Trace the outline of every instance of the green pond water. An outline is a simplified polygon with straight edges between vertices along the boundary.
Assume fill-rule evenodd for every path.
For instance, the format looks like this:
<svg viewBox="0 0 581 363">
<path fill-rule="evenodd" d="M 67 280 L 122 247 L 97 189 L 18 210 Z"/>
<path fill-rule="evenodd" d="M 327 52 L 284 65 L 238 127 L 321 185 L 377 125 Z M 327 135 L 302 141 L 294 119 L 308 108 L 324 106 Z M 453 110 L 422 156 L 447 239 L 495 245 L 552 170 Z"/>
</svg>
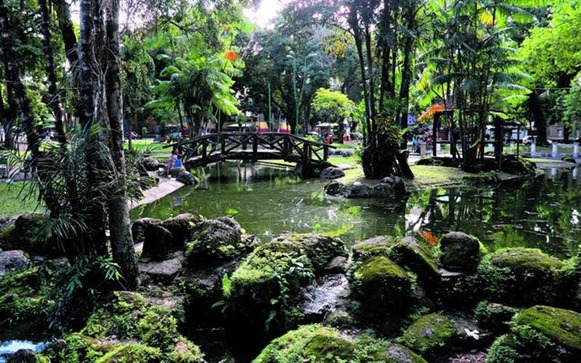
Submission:
<svg viewBox="0 0 581 363">
<path fill-rule="evenodd" d="M 326 181 L 317 179 L 301 180 L 288 170 L 255 165 L 221 164 L 205 170 L 201 187 L 185 187 L 157 202 L 132 210 L 132 219 L 150 217 L 163 219 L 187 212 L 201 215 L 209 219 L 226 215 L 234 217 L 247 232 L 258 236 L 264 241 L 284 232 L 320 232 L 340 237 L 349 245 L 377 235 L 412 236 L 420 238 L 429 234 L 438 237 L 449 231 L 462 231 L 476 236 L 491 250 L 506 247 L 518 246 L 539 248 L 548 253 L 566 258 L 581 249 L 581 182 L 576 178 L 577 170 L 547 170 L 544 180 L 526 182 L 516 187 L 482 188 L 460 187 L 431 189 L 416 191 L 399 201 L 370 199 L 349 200 L 326 196 L 323 190 Z"/>
</svg>

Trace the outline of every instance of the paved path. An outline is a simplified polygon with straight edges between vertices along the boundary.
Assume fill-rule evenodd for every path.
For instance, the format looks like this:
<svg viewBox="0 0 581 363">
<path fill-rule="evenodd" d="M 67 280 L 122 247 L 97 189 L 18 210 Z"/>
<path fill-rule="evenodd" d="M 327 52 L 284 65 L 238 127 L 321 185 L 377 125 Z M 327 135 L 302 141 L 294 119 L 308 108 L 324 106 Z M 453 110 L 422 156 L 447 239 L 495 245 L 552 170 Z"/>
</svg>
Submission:
<svg viewBox="0 0 581 363">
<path fill-rule="evenodd" d="M 144 198 L 138 200 L 134 200 L 129 202 L 129 208 L 132 209 L 139 206 L 151 203 L 161 198 L 170 194 L 184 186 L 184 184 L 174 179 L 161 178 L 158 186 L 148 189 L 144 193 Z"/>
</svg>

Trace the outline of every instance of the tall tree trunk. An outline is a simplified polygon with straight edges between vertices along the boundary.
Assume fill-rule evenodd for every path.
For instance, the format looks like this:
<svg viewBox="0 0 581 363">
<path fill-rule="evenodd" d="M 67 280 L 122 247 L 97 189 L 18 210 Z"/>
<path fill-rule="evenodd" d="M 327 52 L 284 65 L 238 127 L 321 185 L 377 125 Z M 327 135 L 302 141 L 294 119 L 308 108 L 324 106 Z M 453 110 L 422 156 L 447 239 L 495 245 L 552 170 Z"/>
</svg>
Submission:
<svg viewBox="0 0 581 363">
<path fill-rule="evenodd" d="M 138 285 L 138 269 L 133 247 L 133 240 L 131 234 L 129 212 L 126 193 L 126 168 L 123 148 L 122 107 L 122 92 L 119 59 L 120 44 L 118 20 L 119 12 L 119 0 L 111 0 L 110 6 L 107 12 L 107 17 L 106 21 L 108 48 L 104 71 L 107 72 L 106 82 L 108 114 L 111 133 L 110 147 L 115 170 L 114 177 L 114 188 L 109 200 L 109 218 L 110 236 L 113 259 L 120 265 L 127 289 L 135 289 Z"/>
<path fill-rule="evenodd" d="M 370 109 L 369 97 L 369 92 L 367 84 L 365 61 L 363 53 L 362 38 L 361 32 L 359 25 L 357 12 L 355 5 L 351 5 L 349 10 L 348 21 L 350 27 L 353 32 L 356 47 L 358 56 L 364 97 L 365 113 L 365 120 L 366 132 L 364 136 L 364 146 L 371 145 L 371 119 L 372 115 Z"/>
<path fill-rule="evenodd" d="M 73 69 L 76 65 L 78 60 L 77 45 L 77 38 L 75 34 L 69 7 L 67 0 L 51 0 L 54 6 L 57 16 L 60 30 L 61 30 L 63 40 L 65 47 L 66 56 L 69 63 Z"/>
<path fill-rule="evenodd" d="M 61 143 L 65 143 L 65 134 L 63 122 L 63 115 L 61 105 L 61 97 L 57 85 L 57 81 L 53 51 L 51 45 L 50 22 L 50 16 L 47 4 L 47 0 L 39 0 L 39 5 L 41 9 L 42 21 L 43 49 L 45 56 L 47 77 L 49 82 L 48 91 L 50 100 L 48 105 L 53 112 L 55 119 L 56 140 Z"/>
<path fill-rule="evenodd" d="M 105 96 L 105 82 L 100 65 L 102 60 L 97 57 L 105 52 L 104 45 L 103 16 L 102 12 L 101 1 L 84 0 L 80 1 L 80 26 L 79 59 L 78 63 L 80 75 L 78 87 L 81 101 L 80 125 L 88 130 L 94 127 L 104 128 L 108 126 Z M 107 225 L 106 208 L 103 202 L 103 196 L 99 190 L 101 186 L 109 182 L 105 177 L 108 166 L 101 148 L 102 144 L 109 145 L 104 137 L 104 129 L 97 132 L 90 132 L 91 143 L 95 146 L 87 157 L 92 163 L 89 170 L 89 179 L 94 185 L 90 188 L 94 202 L 90 209 L 90 220 L 86 221 L 90 232 L 84 237 L 82 242 L 86 244 L 85 253 L 89 254 L 106 255 L 106 231 L 105 226 Z"/>
</svg>

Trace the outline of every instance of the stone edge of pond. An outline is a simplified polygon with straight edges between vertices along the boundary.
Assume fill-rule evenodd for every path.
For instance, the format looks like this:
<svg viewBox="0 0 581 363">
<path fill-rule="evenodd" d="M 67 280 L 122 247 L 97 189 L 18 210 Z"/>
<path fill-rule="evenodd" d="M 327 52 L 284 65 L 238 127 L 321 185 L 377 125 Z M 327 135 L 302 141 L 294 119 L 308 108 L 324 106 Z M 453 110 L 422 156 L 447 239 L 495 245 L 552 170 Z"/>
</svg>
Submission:
<svg viewBox="0 0 581 363">
<path fill-rule="evenodd" d="M 138 200 L 132 200 L 128 202 L 129 206 L 129 209 L 131 209 L 154 202 L 182 188 L 185 184 L 182 183 L 174 179 L 161 178 L 158 185 L 154 187 L 148 189 L 144 191 L 144 197 Z"/>
</svg>

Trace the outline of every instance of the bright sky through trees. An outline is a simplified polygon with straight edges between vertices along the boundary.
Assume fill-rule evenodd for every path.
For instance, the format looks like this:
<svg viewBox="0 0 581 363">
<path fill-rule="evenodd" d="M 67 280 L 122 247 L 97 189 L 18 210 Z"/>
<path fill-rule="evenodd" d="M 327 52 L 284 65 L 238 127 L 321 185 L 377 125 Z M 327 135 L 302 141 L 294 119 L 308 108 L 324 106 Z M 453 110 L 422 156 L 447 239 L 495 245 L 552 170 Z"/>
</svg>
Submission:
<svg viewBox="0 0 581 363">
<path fill-rule="evenodd" d="M 253 22 L 258 25 L 262 27 L 272 27 L 271 22 L 277 17 L 279 13 L 282 8 L 284 0 L 262 0 L 259 7 L 256 9 L 245 9 L 244 14 Z"/>
</svg>

